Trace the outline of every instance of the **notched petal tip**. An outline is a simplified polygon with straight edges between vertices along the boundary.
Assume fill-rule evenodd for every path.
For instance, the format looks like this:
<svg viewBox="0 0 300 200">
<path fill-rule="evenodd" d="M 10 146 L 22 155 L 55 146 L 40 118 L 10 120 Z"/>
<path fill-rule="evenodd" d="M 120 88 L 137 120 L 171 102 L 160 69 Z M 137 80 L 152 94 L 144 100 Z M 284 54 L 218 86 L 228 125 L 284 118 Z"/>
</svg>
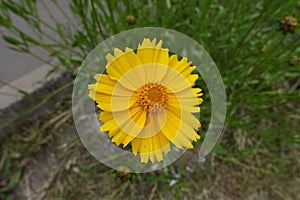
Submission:
<svg viewBox="0 0 300 200">
<path fill-rule="evenodd" d="M 197 98 L 197 102 L 198 104 L 202 104 L 203 103 L 203 99 L 201 98 Z"/>
<path fill-rule="evenodd" d="M 133 51 L 134 50 L 128 47 L 125 47 L 125 53 L 128 53 Z"/>
<path fill-rule="evenodd" d="M 196 82 L 196 81 L 199 77 L 198 74 L 191 74 L 187 79 L 192 87 L 193 86 L 194 86 Z"/>
<path fill-rule="evenodd" d="M 107 65 L 108 65 L 114 61 L 115 59 L 115 57 L 109 53 L 106 55 Z"/>
<path fill-rule="evenodd" d="M 201 92 L 203 90 L 200 88 L 193 88 L 195 94 L 197 94 Z"/>
<path fill-rule="evenodd" d="M 96 87 L 96 85 L 97 83 L 93 84 L 89 84 L 88 86 L 88 89 L 91 90 L 95 91 Z"/>
<path fill-rule="evenodd" d="M 124 54 L 120 49 L 116 48 L 114 50 L 114 57 L 117 58 L 120 56 L 122 56 Z"/>
<path fill-rule="evenodd" d="M 160 49 L 161 48 L 162 48 L 163 41 L 161 40 L 160 40 L 155 47 Z"/>
<path fill-rule="evenodd" d="M 201 136 L 197 134 L 196 134 L 194 139 L 192 140 L 196 142 L 197 140 L 201 139 Z M 199 122 L 199 129 L 201 125 Z"/>
<path fill-rule="evenodd" d="M 163 43 L 161 39 L 158 43 L 156 43 L 157 39 L 155 37 L 152 41 L 148 38 L 144 38 L 141 44 L 139 43 L 138 47 L 139 49 L 142 48 L 154 48 L 161 49 L 162 47 L 162 43 Z"/>
<path fill-rule="evenodd" d="M 155 38 L 151 41 L 151 45 L 155 46 L 156 44 L 156 38 Z"/>
<path fill-rule="evenodd" d="M 102 74 L 96 74 L 92 77 L 97 81 L 100 81 Z"/>
<path fill-rule="evenodd" d="M 151 46 L 151 42 L 149 38 L 144 38 L 141 45 L 140 44 L 140 48 L 150 48 Z"/>
</svg>

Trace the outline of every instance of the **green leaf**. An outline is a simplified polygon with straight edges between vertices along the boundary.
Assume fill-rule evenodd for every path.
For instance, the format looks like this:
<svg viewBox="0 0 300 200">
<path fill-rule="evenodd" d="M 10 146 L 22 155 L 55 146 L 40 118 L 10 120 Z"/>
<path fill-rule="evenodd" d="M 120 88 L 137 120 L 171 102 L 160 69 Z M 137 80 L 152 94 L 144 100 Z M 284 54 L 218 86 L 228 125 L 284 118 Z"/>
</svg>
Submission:
<svg viewBox="0 0 300 200">
<path fill-rule="evenodd" d="M 38 12 L 37 5 L 36 1 L 28 0 L 25 1 L 33 15 L 37 17 L 38 17 Z"/>
<path fill-rule="evenodd" d="M 22 47 L 17 48 L 10 46 L 7 47 L 12 50 L 17 52 L 28 53 L 30 52 L 29 49 Z"/>
<path fill-rule="evenodd" d="M 220 144 L 216 144 L 213 149 L 212 152 L 219 154 L 220 154 L 224 155 L 228 153 L 227 149 L 221 145 Z"/>
<path fill-rule="evenodd" d="M 12 37 L 7 36 L 3 36 L 3 39 L 10 44 L 15 45 L 16 46 L 24 44 L 23 43 L 16 39 Z"/>
<path fill-rule="evenodd" d="M 20 37 L 23 39 L 24 43 L 28 42 L 38 46 L 38 45 L 42 46 L 43 44 L 39 41 L 26 34 L 22 32 L 20 32 Z"/>
<path fill-rule="evenodd" d="M 0 192 L 7 192 L 13 190 L 17 185 L 21 177 L 22 172 L 21 171 L 20 169 L 19 171 L 18 171 L 14 174 L 10 180 L 9 184 L 3 188 L 0 189 Z"/>
<path fill-rule="evenodd" d="M 49 57 L 54 57 L 62 53 L 64 51 L 60 50 L 56 50 L 58 51 L 54 51 L 49 54 Z"/>
<path fill-rule="evenodd" d="M 56 24 L 56 30 L 58 34 L 61 38 L 65 38 L 65 35 L 62 27 L 61 24 Z"/>
</svg>

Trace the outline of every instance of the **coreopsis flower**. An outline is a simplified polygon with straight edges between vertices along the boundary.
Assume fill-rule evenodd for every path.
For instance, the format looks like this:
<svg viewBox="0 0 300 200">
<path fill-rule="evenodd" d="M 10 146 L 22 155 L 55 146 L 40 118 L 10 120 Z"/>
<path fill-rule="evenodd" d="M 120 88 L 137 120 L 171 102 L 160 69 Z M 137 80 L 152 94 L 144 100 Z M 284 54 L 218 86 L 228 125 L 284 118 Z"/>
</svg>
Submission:
<svg viewBox="0 0 300 200">
<path fill-rule="evenodd" d="M 199 106 L 202 102 L 202 93 L 200 88 L 195 87 L 195 83 L 198 78 L 198 74 L 191 73 L 197 68 L 186 58 L 179 58 L 178 55 L 170 55 L 169 50 L 162 47 L 162 41 L 156 43 L 156 39 L 144 39 L 142 43 L 138 47 L 136 51 L 126 47 L 124 52 L 119 49 L 114 49 L 114 55 L 108 54 L 106 57 L 107 61 L 106 72 L 103 74 L 96 74 L 94 77 L 97 83 L 89 85 L 89 96 L 97 103 L 97 107 L 101 109 L 99 120 L 103 123 L 100 128 L 102 132 L 107 132 L 113 143 L 124 148 L 130 144 L 133 155 L 140 155 L 141 162 L 146 163 L 150 160 L 152 163 L 164 160 L 164 155 L 171 151 L 170 145 L 173 145 L 178 148 L 193 148 L 192 142 L 197 141 L 201 137 L 196 133 L 200 126 L 199 119 L 193 114 L 201 112 Z"/>
</svg>

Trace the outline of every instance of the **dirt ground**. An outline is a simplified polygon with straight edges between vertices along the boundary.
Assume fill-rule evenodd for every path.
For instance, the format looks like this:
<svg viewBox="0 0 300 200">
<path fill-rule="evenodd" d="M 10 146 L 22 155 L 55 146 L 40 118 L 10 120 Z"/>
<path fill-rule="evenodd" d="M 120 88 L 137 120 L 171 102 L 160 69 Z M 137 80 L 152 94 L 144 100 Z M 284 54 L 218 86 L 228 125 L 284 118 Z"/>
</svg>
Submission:
<svg viewBox="0 0 300 200">
<path fill-rule="evenodd" d="M 197 149 L 186 152 L 183 157 L 165 169 L 149 173 L 117 176 L 115 171 L 105 166 L 98 161 L 83 147 L 77 134 L 69 111 L 59 117 L 54 126 L 49 122 L 43 125 L 39 124 L 33 129 L 48 139 L 40 144 L 38 149 L 21 160 L 16 167 L 23 166 L 20 179 L 13 193 L 14 199 L 27 199 L 31 200 L 48 199 L 232 199 L 246 199 L 250 200 L 263 199 L 300 199 L 298 191 L 300 183 L 299 169 L 300 163 L 294 156 L 299 155 L 298 151 L 288 153 L 286 160 L 287 171 L 274 171 L 273 163 L 268 163 L 268 158 L 258 160 L 245 160 L 241 162 L 212 153 L 204 164 L 197 163 Z M 35 146 L 37 138 L 32 138 L 29 142 L 31 146 Z M 257 166 L 263 166 L 263 170 Z"/>
</svg>

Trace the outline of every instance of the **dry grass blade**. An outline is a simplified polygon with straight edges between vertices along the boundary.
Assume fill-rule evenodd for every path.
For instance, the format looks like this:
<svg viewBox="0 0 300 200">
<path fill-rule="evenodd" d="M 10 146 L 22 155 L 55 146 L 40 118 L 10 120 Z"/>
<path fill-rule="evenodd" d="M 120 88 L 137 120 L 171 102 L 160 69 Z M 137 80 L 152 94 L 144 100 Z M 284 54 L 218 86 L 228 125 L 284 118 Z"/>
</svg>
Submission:
<svg viewBox="0 0 300 200">
<path fill-rule="evenodd" d="M 46 129 L 53 126 L 53 124 L 58 124 L 57 123 L 57 121 L 59 125 L 60 124 L 59 126 L 68 119 L 70 118 L 71 114 L 71 110 L 66 110 L 68 111 L 65 111 L 61 113 L 44 124 L 42 128 L 45 129 Z M 58 125 L 54 125 L 56 126 Z"/>
<path fill-rule="evenodd" d="M 149 200 L 152 200 L 153 199 L 157 189 L 158 184 L 156 183 L 155 183 L 151 191 L 149 198 Z"/>
</svg>

